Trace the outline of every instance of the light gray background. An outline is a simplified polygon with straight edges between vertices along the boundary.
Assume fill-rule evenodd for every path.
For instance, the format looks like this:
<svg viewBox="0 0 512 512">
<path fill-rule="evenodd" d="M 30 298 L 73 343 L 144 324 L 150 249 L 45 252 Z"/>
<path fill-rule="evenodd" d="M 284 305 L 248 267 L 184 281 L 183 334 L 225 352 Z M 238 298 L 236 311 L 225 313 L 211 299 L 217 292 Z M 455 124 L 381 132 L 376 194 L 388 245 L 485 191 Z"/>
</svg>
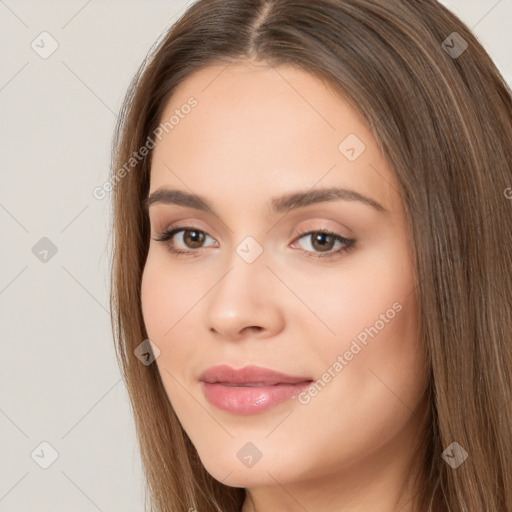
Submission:
<svg viewBox="0 0 512 512">
<path fill-rule="evenodd" d="M 116 361 L 110 329 L 108 260 L 109 198 L 96 200 L 91 191 L 108 180 L 111 139 L 116 116 L 129 81 L 150 47 L 177 18 L 190 2 L 175 0 L 145 2 L 85 0 L 50 2 L 0 0 L 0 35 L 3 55 L 0 76 L 1 161 L 0 214 L 2 263 L 0 269 L 1 352 L 0 367 L 0 512 L 118 511 L 143 512 L 143 479 L 130 406 Z M 456 12 L 475 32 L 507 79 L 512 84 L 512 0 L 447 0 L 443 3 Z M 44 60 L 30 45 L 45 30 L 59 43 L 56 51 Z M 55 255 L 48 254 L 44 263 L 31 250 L 45 236 L 58 248 Z M 51 452 L 44 440 L 58 452 L 58 458 L 45 470 L 39 465 L 51 462 Z"/>
</svg>

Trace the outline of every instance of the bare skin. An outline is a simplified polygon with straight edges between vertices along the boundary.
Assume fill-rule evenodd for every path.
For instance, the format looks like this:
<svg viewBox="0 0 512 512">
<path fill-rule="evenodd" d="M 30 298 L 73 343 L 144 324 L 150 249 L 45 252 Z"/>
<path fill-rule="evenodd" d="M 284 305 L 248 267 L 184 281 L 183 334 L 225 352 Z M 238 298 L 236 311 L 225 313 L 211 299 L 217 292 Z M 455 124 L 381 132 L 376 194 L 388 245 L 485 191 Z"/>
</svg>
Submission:
<svg viewBox="0 0 512 512">
<path fill-rule="evenodd" d="M 215 214 L 176 204 L 153 203 L 149 209 L 152 239 L 142 281 L 142 306 L 148 335 L 161 351 L 157 363 L 169 399 L 209 473 L 224 484 L 248 489 L 243 512 L 305 511 L 338 512 L 395 512 L 400 489 L 407 477 L 419 427 L 418 421 L 426 375 L 419 342 L 411 247 L 399 187 L 372 134 L 356 111 L 318 79 L 297 68 L 244 61 L 239 64 L 210 66 L 195 73 L 182 83 L 168 103 L 162 119 L 167 119 L 193 95 L 198 105 L 157 142 L 152 161 L 150 193 L 164 187 L 201 195 L 213 206 Z M 309 376 L 325 384 L 315 393 L 293 398 L 256 414 L 242 415 L 219 410 L 206 399 L 197 377 L 208 367 L 223 363 L 238 367 L 251 363 L 292 375 Z M 349 188 L 381 204 L 385 212 L 358 200 L 335 199 L 275 214 L 270 207 L 272 198 L 294 192 L 316 191 L 330 187 Z M 236 454 L 249 442 L 256 446 L 262 457 L 249 468 Z M 247 237 L 255 239 L 248 251 L 263 250 L 250 264 L 236 250 Z M 332 236 L 316 242 L 318 235 L 301 235 L 305 232 L 323 233 L 326 229 L 355 242 L 352 247 Z M 186 228 L 167 242 L 155 241 L 170 225 Z M 190 253 L 177 255 L 169 251 L 170 246 Z M 197 231 L 203 234 L 202 245 L 197 243 Z M 407 503 L 400 512 L 413 511 Z M 357 136 L 341 145 L 350 134 Z"/>
</svg>

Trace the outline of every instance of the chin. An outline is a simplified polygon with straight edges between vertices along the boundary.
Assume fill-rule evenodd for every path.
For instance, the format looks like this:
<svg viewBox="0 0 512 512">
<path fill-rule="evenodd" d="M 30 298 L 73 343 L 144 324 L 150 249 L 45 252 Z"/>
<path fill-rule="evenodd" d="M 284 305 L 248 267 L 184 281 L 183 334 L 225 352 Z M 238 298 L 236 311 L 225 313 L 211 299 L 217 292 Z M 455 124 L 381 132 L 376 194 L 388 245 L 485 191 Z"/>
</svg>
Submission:
<svg viewBox="0 0 512 512">
<path fill-rule="evenodd" d="M 207 472 L 216 480 L 225 485 L 232 487 L 256 487 L 268 485 L 275 485 L 275 479 L 280 481 L 285 480 L 287 475 L 283 472 L 283 468 L 276 468 L 267 461 L 260 460 L 251 467 L 247 467 L 238 459 L 236 455 L 232 458 L 226 459 L 219 459 L 217 454 L 212 454 L 212 458 L 205 459 L 200 458 Z"/>
</svg>

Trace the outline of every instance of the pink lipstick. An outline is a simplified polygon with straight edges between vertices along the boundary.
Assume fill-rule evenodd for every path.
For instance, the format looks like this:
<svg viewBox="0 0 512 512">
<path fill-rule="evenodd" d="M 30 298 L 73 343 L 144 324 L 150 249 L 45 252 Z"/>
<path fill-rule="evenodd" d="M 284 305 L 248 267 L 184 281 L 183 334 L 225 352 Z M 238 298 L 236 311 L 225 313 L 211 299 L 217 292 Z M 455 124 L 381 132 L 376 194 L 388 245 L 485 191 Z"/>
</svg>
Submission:
<svg viewBox="0 0 512 512">
<path fill-rule="evenodd" d="M 252 414 L 266 410 L 296 396 L 313 381 L 308 377 L 287 375 L 267 368 L 251 365 L 238 369 L 225 365 L 220 365 L 209 368 L 201 374 L 199 378 L 205 396 L 210 403 L 222 410 L 237 414 Z"/>
</svg>

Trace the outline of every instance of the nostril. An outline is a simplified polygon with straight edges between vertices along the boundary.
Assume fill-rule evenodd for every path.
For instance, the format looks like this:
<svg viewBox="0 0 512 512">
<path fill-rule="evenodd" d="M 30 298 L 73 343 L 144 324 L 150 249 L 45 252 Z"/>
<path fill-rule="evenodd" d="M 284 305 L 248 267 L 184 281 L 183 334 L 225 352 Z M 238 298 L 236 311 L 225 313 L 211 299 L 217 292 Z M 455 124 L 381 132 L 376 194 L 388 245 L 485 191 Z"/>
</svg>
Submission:
<svg viewBox="0 0 512 512">
<path fill-rule="evenodd" d="M 246 330 L 250 332 L 259 332 L 264 329 L 260 326 L 249 326 L 244 329 L 244 331 Z"/>
</svg>

